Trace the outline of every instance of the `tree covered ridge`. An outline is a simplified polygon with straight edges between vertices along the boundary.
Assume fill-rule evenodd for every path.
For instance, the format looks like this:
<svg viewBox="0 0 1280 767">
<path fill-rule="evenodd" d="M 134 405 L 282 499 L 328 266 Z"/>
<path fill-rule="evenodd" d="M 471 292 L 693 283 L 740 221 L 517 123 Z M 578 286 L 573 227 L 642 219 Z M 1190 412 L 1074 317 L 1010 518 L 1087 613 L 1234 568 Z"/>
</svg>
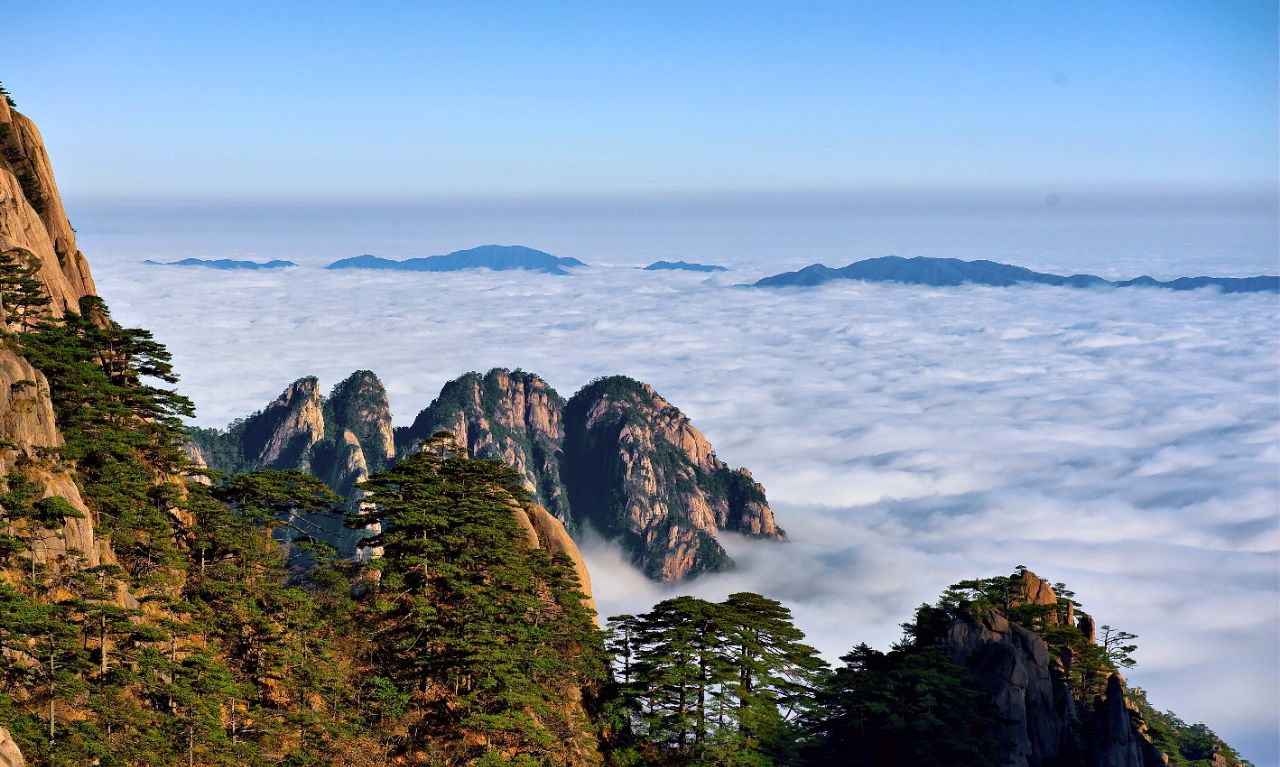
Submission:
<svg viewBox="0 0 1280 767">
<path fill-rule="evenodd" d="M 506 467 L 453 455 L 427 454 L 371 481 L 368 511 L 355 524 L 384 523 L 374 542 L 384 555 L 357 564 L 338 559 L 298 522 L 316 514 L 340 513 L 339 498 L 315 478 L 296 472 L 263 470 L 230 477 L 213 472 L 210 486 L 186 480 L 197 471 L 184 458 L 181 422 L 191 403 L 161 384 L 175 381 L 167 352 L 146 332 L 118 326 L 100 299 L 89 297 L 78 312 L 3 339 L 44 373 L 65 443 L 43 457 L 21 459 L 0 485 L 0 718 L 32 765 L 291 764 L 488 763 L 569 764 L 593 762 L 590 729 L 578 690 L 603 676 L 602 647 L 569 562 L 531 547 L 511 511 L 524 497 Z M 32 544 L 40 536 L 61 536 L 67 519 L 81 513 L 57 495 L 45 497 L 40 478 L 53 469 L 71 471 L 105 551 L 103 565 L 87 566 L 86 553 L 67 543 L 55 561 L 38 554 Z M 424 554 L 400 538 L 417 523 L 431 531 L 436 562 L 422 581 L 405 564 Z M 306 551 L 306 558 L 287 557 L 290 548 Z"/>
<path fill-rule="evenodd" d="M 994 767 L 1027 762 L 1072 767 L 1119 764 L 1141 767 L 1168 765 L 1248 765 L 1204 724 L 1186 725 L 1174 715 L 1153 710 L 1140 690 L 1126 696 L 1114 675 L 1133 664 L 1134 635 L 1105 626 L 1094 636 L 1093 618 L 1084 612 L 1065 583 L 1049 586 L 1021 567 L 1011 575 L 967 580 L 951 585 L 934 604 L 921 605 L 888 651 L 859 643 L 830 670 L 806 644 L 785 606 L 756 594 L 734 594 L 720 604 L 685 596 L 665 600 L 643 615 L 616 615 L 608 623 L 614 677 L 604 716 L 607 727 L 621 733 L 610 756 L 619 764 L 692 765 L 903 765 L 907 767 Z M 1010 657 L 998 634 L 987 636 L 975 655 L 959 643 L 957 629 L 977 625 L 1018 626 L 1032 644 L 1039 642 L 1050 665 L 1041 671 L 1062 681 L 1058 689 L 1074 699 L 1056 702 L 1055 725 L 1063 736 L 1051 754 L 1042 738 L 1026 752 L 1009 736 L 1008 726 L 1034 727 L 1009 718 L 1010 677 L 990 674 L 983 661 Z M 1124 761 L 1104 752 L 1109 733 L 1103 695 L 1119 696 L 1125 730 L 1141 737 Z"/>
</svg>

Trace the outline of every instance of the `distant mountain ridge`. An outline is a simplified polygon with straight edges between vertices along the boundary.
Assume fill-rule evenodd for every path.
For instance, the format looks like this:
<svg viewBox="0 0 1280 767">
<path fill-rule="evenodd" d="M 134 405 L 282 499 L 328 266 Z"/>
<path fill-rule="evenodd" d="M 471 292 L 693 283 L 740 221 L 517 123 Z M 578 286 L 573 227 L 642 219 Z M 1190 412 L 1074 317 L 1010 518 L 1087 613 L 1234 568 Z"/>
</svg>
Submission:
<svg viewBox="0 0 1280 767">
<path fill-rule="evenodd" d="M 1020 284 L 1041 284 L 1081 288 L 1096 287 L 1157 287 L 1175 290 L 1192 290 L 1205 287 L 1217 287 L 1225 293 L 1266 292 L 1280 292 L 1280 276 L 1265 275 L 1241 278 L 1197 276 L 1161 281 L 1146 275 L 1129 280 L 1113 281 L 1089 274 L 1079 274 L 1067 276 L 1038 272 L 1022 267 L 985 260 L 967 261 L 950 258 L 888 256 L 863 260 L 838 269 L 816 263 L 797 271 L 768 276 L 754 283 L 754 287 L 812 286 L 838 280 L 857 280 L 873 282 L 891 282 L 939 287 L 973 284 L 1004 287 Z"/>
<path fill-rule="evenodd" d="M 325 267 L 330 270 L 345 269 L 377 269 L 428 272 L 446 272 L 485 268 L 497 271 L 519 269 L 557 275 L 568 275 L 567 268 L 587 266 L 584 262 L 574 258 L 558 257 L 536 249 L 515 245 L 483 245 L 476 247 L 452 252 L 448 254 L 408 259 L 399 261 L 366 254 L 336 261 Z"/>
<path fill-rule="evenodd" d="M 704 264 L 681 261 L 657 261 L 643 268 L 643 270 L 649 271 L 668 270 L 677 270 L 701 272 L 723 272 L 728 271 L 727 267 L 713 264 Z"/>
<path fill-rule="evenodd" d="M 266 262 L 257 262 L 245 260 L 188 258 L 175 261 L 164 262 L 148 259 L 142 263 L 149 265 L 172 266 L 192 266 L 209 268 L 221 270 L 256 270 L 284 268 L 297 266 L 295 262 L 284 260 L 273 260 Z"/>
</svg>

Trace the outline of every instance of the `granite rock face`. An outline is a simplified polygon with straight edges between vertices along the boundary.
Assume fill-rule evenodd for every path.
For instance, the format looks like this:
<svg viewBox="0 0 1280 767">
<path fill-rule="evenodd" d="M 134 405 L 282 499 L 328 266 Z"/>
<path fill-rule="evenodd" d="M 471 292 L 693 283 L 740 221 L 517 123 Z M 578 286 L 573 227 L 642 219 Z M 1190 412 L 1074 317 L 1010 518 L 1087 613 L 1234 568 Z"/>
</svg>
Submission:
<svg viewBox="0 0 1280 767">
<path fill-rule="evenodd" d="M 1105 694 L 1096 699 L 1094 705 L 1090 758 L 1091 767 L 1144 767 L 1143 748 L 1150 745 L 1131 722 L 1130 712 L 1125 700 L 1125 688 L 1120 675 L 1112 673 L 1109 677 Z"/>
<path fill-rule="evenodd" d="M 537 375 L 518 370 L 493 369 L 483 376 L 473 372 L 445 384 L 439 396 L 418 415 L 410 428 L 397 430 L 398 451 L 401 455 L 413 452 L 426 440 L 439 431 L 450 432 L 471 457 L 500 460 L 520 473 L 526 488 L 537 502 L 572 530 L 575 526 L 566 489 L 562 481 L 560 461 L 563 439 L 563 398 Z"/>
<path fill-rule="evenodd" d="M 16 744 L 12 739 L 9 733 L 4 727 L 0 727 L 0 767 L 26 767 L 26 763 Z"/>
<path fill-rule="evenodd" d="M 953 661 L 969 670 L 990 694 L 996 713 L 992 732 L 1009 747 L 997 760 L 1008 767 L 1163 767 L 1168 763 L 1143 730 L 1141 718 L 1133 715 L 1120 674 L 1110 675 L 1104 694 L 1095 697 L 1091 712 L 1078 712 L 1068 677 L 1070 657 L 1055 657 L 1041 634 L 1011 621 L 997 612 L 988 612 L 954 621 L 947 631 L 946 648 Z M 1014 605 L 1061 606 L 1051 585 L 1028 570 L 1016 575 Z M 1042 617 L 1046 627 L 1058 626 L 1071 617 L 1064 610 L 1049 611 Z M 1082 615 L 1077 625 L 1092 643 L 1092 620 Z"/>
<path fill-rule="evenodd" d="M 63 441 L 57 427 L 48 384 L 44 376 L 25 359 L 7 347 L 0 345 L 0 480 L 20 474 L 40 486 L 42 497 L 59 496 L 82 516 L 66 518 L 61 526 L 53 529 L 40 528 L 36 531 L 32 549 L 35 561 L 59 571 L 68 556 L 79 555 L 90 568 L 102 564 L 105 547 L 96 539 L 92 517 L 68 468 L 53 456 Z M 0 568 L 0 582 L 6 578 Z M 19 522 L 18 527 L 25 527 L 26 522 Z"/>
<path fill-rule="evenodd" d="M 566 530 L 563 524 L 537 503 L 518 504 L 514 510 L 517 520 L 526 531 L 530 546 L 548 551 L 551 555 L 564 554 L 571 560 L 581 586 L 581 591 L 587 596 L 586 603 L 590 609 L 595 610 L 595 604 L 592 593 L 590 576 L 585 563 L 577 546 Z"/>
<path fill-rule="evenodd" d="M 230 474 L 262 468 L 303 471 L 314 475 L 348 500 L 348 511 L 358 511 L 363 493 L 355 486 L 373 473 L 389 466 L 395 457 L 391 418 L 386 392 L 380 380 L 369 371 L 358 371 L 334 387 L 328 398 L 322 396 L 318 380 L 312 376 L 294 381 L 266 408 L 221 430 L 193 429 L 190 433 L 193 445 L 187 449 L 197 462 Z M 347 528 L 339 516 L 310 515 L 302 522 L 311 533 L 346 556 L 354 556 L 366 532 Z"/>
<path fill-rule="evenodd" d="M 717 457 L 711 445 L 684 415 L 646 384 L 621 376 L 599 379 L 575 394 L 565 409 L 564 474 L 573 510 L 610 538 L 620 541 L 638 567 L 655 580 L 674 581 L 732 565 L 716 534 L 722 530 L 778 541 L 786 540 L 768 505 L 764 490 L 745 469 L 733 470 Z"/>
<path fill-rule="evenodd" d="M 43 139 L 33 122 L 0 99 L 0 252 L 16 251 L 31 263 L 38 261 L 39 267 L 36 276 L 43 282 L 51 303 L 49 309 L 54 316 L 60 316 L 68 310 L 77 311 L 80 297 L 95 294 L 95 286 L 87 262 L 77 246 L 75 234 L 66 216 Z"/>
<path fill-rule="evenodd" d="M 439 430 L 451 433 L 471 456 L 505 461 L 519 473 L 534 499 L 576 534 L 585 523 L 624 546 L 637 566 L 654 580 L 675 581 L 728 567 L 733 563 L 716 537 L 722 530 L 780 541 L 786 538 L 776 524 L 762 488 L 746 470 L 732 470 L 715 456 L 712 446 L 687 418 L 646 384 L 623 377 L 604 378 L 590 384 L 566 403 L 544 380 L 532 373 L 494 369 L 484 375 L 470 373 L 445 385 L 439 397 L 420 414 L 412 427 L 397 431 L 398 453 L 406 455 Z"/>
<path fill-rule="evenodd" d="M 996 735 L 1012 745 L 1007 763 L 1011 767 L 1044 767 L 1068 761 L 1075 753 L 1071 727 L 1076 717 L 1070 693 L 1060 668 L 1052 662 L 1048 646 L 1039 635 L 993 612 L 969 621 L 959 621 L 951 626 L 947 639 L 948 649 L 954 661 L 975 673 L 991 692 L 997 713 Z"/>
<path fill-rule="evenodd" d="M 236 422 L 224 431 L 192 430 L 192 439 L 203 460 L 213 468 L 233 473 L 262 467 L 308 471 L 348 498 L 351 511 L 360 508 L 357 482 L 416 451 L 437 432 L 449 433 L 470 457 L 503 461 L 518 473 L 533 502 L 577 537 L 588 524 L 608 538 L 620 542 L 636 565 L 654 580 L 676 581 L 733 566 L 717 536 L 724 531 L 776 541 L 786 540 L 768 505 L 763 487 L 744 469 L 732 469 L 717 457 L 712 446 L 684 415 L 646 384 L 623 377 L 602 378 L 588 385 L 567 402 L 536 373 L 496 368 L 482 375 L 473 371 L 445 384 L 439 396 L 408 427 L 393 429 L 385 390 L 374 374 L 362 370 L 338 385 L 326 400 L 315 378 L 299 379 L 262 412 Z M 325 535 L 340 541 L 339 550 L 353 554 L 359 534 L 334 529 Z"/>
</svg>

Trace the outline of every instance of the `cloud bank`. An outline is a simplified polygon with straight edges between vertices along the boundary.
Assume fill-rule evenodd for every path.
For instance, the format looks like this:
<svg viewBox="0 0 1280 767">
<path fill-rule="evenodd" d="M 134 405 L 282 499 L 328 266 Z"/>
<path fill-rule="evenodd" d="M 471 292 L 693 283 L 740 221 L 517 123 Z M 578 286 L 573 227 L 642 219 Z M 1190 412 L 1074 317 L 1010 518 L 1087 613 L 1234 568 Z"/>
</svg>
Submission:
<svg viewBox="0 0 1280 767">
<path fill-rule="evenodd" d="M 783 599 L 815 645 L 833 660 L 860 640 L 885 647 L 916 606 L 960 578 L 1006 572 L 1017 563 L 1071 585 L 1092 615 L 1140 636 L 1131 682 L 1148 689 L 1155 704 L 1211 725 L 1260 765 L 1277 763 L 1274 727 L 1280 712 L 1280 399 L 1280 304 L 1275 296 L 1047 288 L 939 288 L 847 283 L 801 291 L 737 289 L 691 273 L 596 267 L 570 278 L 518 273 L 378 274 L 301 268 L 278 274 L 145 269 L 132 257 L 93 260 L 100 289 L 122 321 L 151 328 L 169 347 L 205 425 L 219 425 L 261 407 L 297 376 L 316 374 L 328 387 L 359 367 L 375 370 L 388 385 L 397 422 L 407 424 L 450 377 L 498 365 L 535 370 L 566 395 L 597 375 L 620 372 L 647 381 L 690 416 L 732 466 L 748 466 L 767 489 L 791 544 L 726 541 L 740 568 L 674 590 L 715 597 L 746 588 Z M 645 580 L 609 544 L 590 539 L 585 546 L 602 614 L 642 610 L 671 592 Z"/>
</svg>

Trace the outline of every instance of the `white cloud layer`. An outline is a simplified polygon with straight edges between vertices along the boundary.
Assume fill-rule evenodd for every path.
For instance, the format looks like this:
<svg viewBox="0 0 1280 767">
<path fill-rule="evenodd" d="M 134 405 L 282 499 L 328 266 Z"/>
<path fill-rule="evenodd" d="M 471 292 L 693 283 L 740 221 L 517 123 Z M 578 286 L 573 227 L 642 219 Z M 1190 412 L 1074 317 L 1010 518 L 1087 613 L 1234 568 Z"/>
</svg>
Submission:
<svg viewBox="0 0 1280 767">
<path fill-rule="evenodd" d="M 570 278 L 518 273 L 391 274 L 323 271 L 310 266 L 272 275 L 139 266 L 152 252 L 123 254 L 104 236 L 89 250 L 101 291 L 122 321 L 151 328 L 171 349 L 204 424 L 219 425 L 259 408 L 299 375 L 316 374 L 327 388 L 357 368 L 373 369 L 388 384 L 398 424 L 407 424 L 450 377 L 496 365 L 537 371 L 566 396 L 596 375 L 621 372 L 647 381 L 692 418 L 731 465 L 749 467 L 766 488 L 791 544 L 726 541 L 740 568 L 675 589 L 716 597 L 745 588 L 786 600 L 814 643 L 832 660 L 860 640 L 885 647 L 916 606 L 959 578 L 1005 572 L 1018 563 L 1072 586 L 1095 617 L 1141 636 L 1131 681 L 1150 690 L 1155 705 L 1210 724 L 1260 765 L 1276 764 L 1280 687 L 1280 304 L 1275 296 L 1133 290 L 1114 292 L 1037 287 L 940 289 L 847 283 L 810 290 L 748 290 L 707 283 L 704 275 L 599 267 Z M 610 545 L 590 540 L 586 547 L 602 613 L 642 610 L 669 593 L 634 573 Z M 734 283 L 780 269 L 755 264 L 753 272 L 730 272 Z M 227 255 L 174 248 L 162 256 Z"/>
</svg>

